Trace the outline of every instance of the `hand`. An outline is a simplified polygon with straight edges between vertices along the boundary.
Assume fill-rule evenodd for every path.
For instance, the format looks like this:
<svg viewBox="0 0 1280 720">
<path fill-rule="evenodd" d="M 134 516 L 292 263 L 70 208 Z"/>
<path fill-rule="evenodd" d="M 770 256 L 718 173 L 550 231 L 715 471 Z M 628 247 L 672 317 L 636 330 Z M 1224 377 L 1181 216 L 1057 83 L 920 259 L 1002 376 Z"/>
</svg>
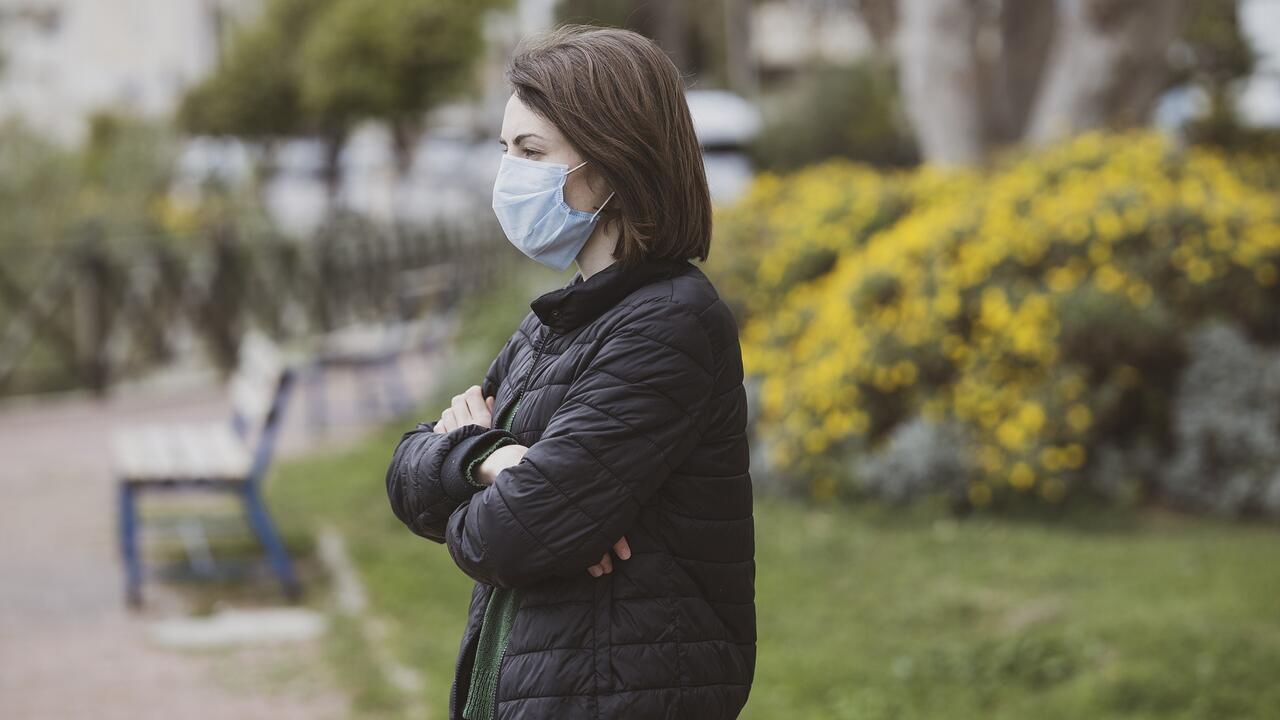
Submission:
<svg viewBox="0 0 1280 720">
<path fill-rule="evenodd" d="M 487 428 L 492 426 L 492 413 L 494 397 L 482 398 L 481 389 L 478 385 L 473 385 L 464 392 L 453 397 L 451 406 L 443 411 L 441 416 L 434 429 L 438 433 L 446 433 L 459 427 L 470 424 L 480 425 Z"/>
<path fill-rule="evenodd" d="M 529 448 L 523 445 L 512 443 L 497 448 L 492 452 L 480 463 L 475 472 L 477 482 L 484 485 L 492 485 L 501 471 L 508 467 L 518 464 Z"/>
<path fill-rule="evenodd" d="M 595 577 L 599 577 L 612 571 L 612 559 L 607 551 L 603 556 L 600 563 L 593 565 L 588 568 L 588 572 Z M 620 559 L 625 560 L 631 558 L 631 551 L 624 535 L 614 544 L 613 549 L 618 555 Z"/>
</svg>

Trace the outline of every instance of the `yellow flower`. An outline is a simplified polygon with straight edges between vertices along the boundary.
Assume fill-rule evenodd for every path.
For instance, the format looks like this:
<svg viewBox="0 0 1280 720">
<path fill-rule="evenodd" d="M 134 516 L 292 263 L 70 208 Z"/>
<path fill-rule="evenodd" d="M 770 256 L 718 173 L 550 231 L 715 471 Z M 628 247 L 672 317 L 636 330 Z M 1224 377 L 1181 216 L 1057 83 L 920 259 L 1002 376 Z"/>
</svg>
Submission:
<svg viewBox="0 0 1280 720">
<path fill-rule="evenodd" d="M 1024 461 L 1017 461 L 1010 472 L 1009 479 L 1010 484 L 1017 489 L 1024 490 L 1031 487 L 1035 481 L 1035 475 L 1031 467 Z"/>
<path fill-rule="evenodd" d="M 1045 418 L 1045 414 L 1043 408 L 1038 404 L 1034 402 L 1027 402 L 1022 405 L 1020 413 L 1020 421 L 1033 433 L 1039 432 L 1043 425 Z"/>
<path fill-rule="evenodd" d="M 1082 466 L 1085 458 L 1085 451 L 1083 446 L 1078 443 L 1070 443 L 1063 449 L 1063 460 L 1066 467 L 1072 469 L 1077 469 Z"/>
<path fill-rule="evenodd" d="M 1113 265 L 1107 264 L 1099 267 L 1095 273 L 1095 281 L 1099 289 L 1109 293 L 1114 292 L 1123 286 L 1125 279 L 1124 275 L 1118 271 Z"/>
<path fill-rule="evenodd" d="M 836 481 L 830 474 L 822 474 L 813 478 L 810 487 L 811 496 L 815 499 L 821 501 L 828 500 L 835 496 L 836 486 Z"/>
<path fill-rule="evenodd" d="M 1003 455 L 998 447 L 990 445 L 983 445 L 978 452 L 978 458 L 980 466 L 989 474 L 996 474 L 1003 466 Z"/>
<path fill-rule="evenodd" d="M 967 491 L 967 495 L 970 503 L 977 507 L 984 507 L 990 504 L 992 493 L 990 487 L 984 483 L 980 482 L 970 483 Z"/>
<path fill-rule="evenodd" d="M 1051 446 L 1041 449 L 1039 460 L 1041 466 L 1048 471 L 1055 471 L 1061 468 L 1065 462 L 1061 452 L 1058 448 Z"/>
<path fill-rule="evenodd" d="M 1040 485 L 1040 493 L 1047 501 L 1055 503 L 1061 501 L 1065 495 L 1065 483 L 1057 477 L 1051 477 L 1044 480 Z"/>
<path fill-rule="evenodd" d="M 1074 268 L 1068 267 L 1058 267 L 1051 269 L 1047 275 L 1047 283 L 1051 290 L 1055 292 L 1062 293 L 1072 290 L 1079 284 L 1080 279 Z"/>
<path fill-rule="evenodd" d="M 1026 434 L 1021 426 L 1015 422 L 1011 421 L 1006 421 L 999 424 L 997 431 L 997 436 L 1001 444 L 1005 447 L 1011 450 L 1019 450 L 1023 448 L 1027 441 Z"/>
<path fill-rule="evenodd" d="M 1069 426 L 1077 433 L 1082 433 L 1089 429 L 1092 423 L 1092 414 L 1086 405 L 1079 403 L 1075 403 L 1068 409 L 1066 418 Z"/>
<path fill-rule="evenodd" d="M 968 491 L 990 503 L 995 481 L 1035 488 L 1044 501 L 1058 502 L 1087 457 L 1094 399 L 1082 368 L 1070 363 L 1060 337 L 1071 293 L 1085 283 L 1143 309 L 1157 303 L 1177 313 L 1189 283 L 1205 284 L 1208 299 L 1239 290 L 1245 307 L 1259 306 L 1280 280 L 1280 205 L 1275 202 L 1270 165 L 1247 171 L 1217 150 L 1173 148 L 1165 138 L 1149 133 L 1089 133 L 1055 147 L 1022 154 L 985 172 L 936 169 L 883 173 L 850 161 L 831 161 L 783 175 L 762 172 L 742 203 L 717 213 L 715 229 L 735 252 L 712 255 L 725 289 L 746 311 L 742 334 L 744 371 L 763 379 L 760 422 L 780 465 L 819 470 L 836 439 L 866 432 L 890 392 L 895 414 L 955 419 L 973 434 L 986 483 Z M 1123 357 L 1104 370 L 1124 386 L 1145 380 Z M 932 371 L 924 383 L 923 357 Z M 1240 287 L 1219 287 L 1228 278 Z"/>
<path fill-rule="evenodd" d="M 1126 292 L 1131 302 L 1140 307 L 1145 307 L 1151 303 L 1154 294 L 1150 286 L 1142 282 L 1135 282 L 1128 285 Z"/>
</svg>

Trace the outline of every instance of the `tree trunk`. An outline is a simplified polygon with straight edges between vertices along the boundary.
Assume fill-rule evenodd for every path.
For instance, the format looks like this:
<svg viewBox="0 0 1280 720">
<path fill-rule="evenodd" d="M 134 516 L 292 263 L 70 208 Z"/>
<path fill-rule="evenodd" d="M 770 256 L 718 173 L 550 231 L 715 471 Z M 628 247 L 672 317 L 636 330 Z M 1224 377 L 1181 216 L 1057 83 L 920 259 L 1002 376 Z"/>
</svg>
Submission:
<svg viewBox="0 0 1280 720">
<path fill-rule="evenodd" d="M 685 0 L 649 0 L 644 2 L 633 2 L 634 9 L 631 18 L 640 32 L 652 38 L 668 55 L 676 66 L 683 72 L 688 72 L 690 61 L 688 9 Z"/>
<path fill-rule="evenodd" d="M 1054 2 L 1028 2 L 1024 0 L 1004 0 L 997 16 L 984 28 L 980 47 L 987 46 L 990 53 L 990 81 L 987 85 L 988 99 L 987 139 L 990 144 L 999 145 L 1017 142 L 1023 137 L 1036 98 L 1044 77 L 1057 23 Z"/>
<path fill-rule="evenodd" d="M 895 35 L 898 24 L 898 10 L 896 0 L 853 0 L 854 7 L 861 17 L 873 41 L 877 47 L 886 47 L 890 45 Z"/>
<path fill-rule="evenodd" d="M 412 169 L 414 151 L 418 138 L 422 131 L 422 124 L 415 120 L 402 119 L 390 123 L 390 130 L 397 175 L 397 182 L 404 182 L 408 177 Z"/>
<path fill-rule="evenodd" d="M 1030 120 L 1026 140 L 1033 144 L 1046 144 L 1078 132 L 1098 128 L 1123 128 L 1145 123 L 1163 87 L 1167 69 L 1165 53 L 1182 28 L 1188 5 L 1187 0 L 1059 0 L 1060 16 L 1049 69 Z"/>
<path fill-rule="evenodd" d="M 979 26 L 978 0 L 899 0 L 895 46 L 905 107 L 915 130 L 924 160 L 938 164 L 969 165 L 980 163 L 986 154 L 982 67 L 976 52 L 976 42 Z"/>
<path fill-rule="evenodd" d="M 273 180 L 279 169 L 278 158 L 280 141 L 275 138 L 264 138 L 251 147 L 253 180 L 256 186 L 260 190 L 264 188 Z"/>
<path fill-rule="evenodd" d="M 725 47 L 726 78 L 730 90 L 748 97 L 755 97 L 758 93 L 758 79 L 755 73 L 755 66 L 751 60 L 750 3 L 745 0 L 724 0 L 723 8 Z"/>
<path fill-rule="evenodd" d="M 321 137 L 324 145 L 324 161 L 323 174 L 330 213 L 334 211 L 339 204 L 341 185 L 341 177 L 340 156 L 345 140 L 345 134 L 340 132 L 327 132 Z"/>
<path fill-rule="evenodd" d="M 1167 71 L 1166 52 L 1185 24 L 1189 0 L 854 0 L 877 41 L 892 33 L 892 47 L 897 58 L 901 93 L 925 161 L 943 164 L 975 165 L 981 163 L 993 147 L 1014 142 L 1049 143 L 1078 132 L 1098 128 L 1123 128 L 1145 123 L 1164 85 Z"/>
</svg>

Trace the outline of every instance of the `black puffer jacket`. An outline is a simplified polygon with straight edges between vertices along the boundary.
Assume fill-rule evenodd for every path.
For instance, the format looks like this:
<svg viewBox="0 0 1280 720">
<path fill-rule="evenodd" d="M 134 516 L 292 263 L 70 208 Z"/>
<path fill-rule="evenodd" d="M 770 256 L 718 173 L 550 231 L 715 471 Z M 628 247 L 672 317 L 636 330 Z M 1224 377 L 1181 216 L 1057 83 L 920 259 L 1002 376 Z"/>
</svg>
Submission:
<svg viewBox="0 0 1280 720">
<path fill-rule="evenodd" d="M 393 511 L 415 534 L 446 545 L 456 565 L 476 580 L 449 701 L 449 719 L 460 718 L 483 612 L 494 586 L 519 588 L 519 604 L 497 679 L 496 720 L 655 718 L 714 720 L 737 717 L 747 699 L 755 669 L 754 528 L 746 430 L 747 410 L 737 326 L 702 269 L 686 261 L 650 260 L 624 273 L 616 263 L 583 280 L 578 272 L 568 285 L 539 296 L 515 333 L 492 362 L 481 384 L 484 396 L 495 396 L 493 418 L 501 418 L 512 403 L 520 402 L 511 431 L 470 425 L 435 434 L 435 420 L 406 433 L 396 448 L 385 480 Z M 503 436 L 529 447 L 523 458 L 483 490 L 465 480 L 464 465 Z M 634 555 L 613 561 L 613 572 L 597 578 L 586 572 L 624 535 Z"/>
</svg>

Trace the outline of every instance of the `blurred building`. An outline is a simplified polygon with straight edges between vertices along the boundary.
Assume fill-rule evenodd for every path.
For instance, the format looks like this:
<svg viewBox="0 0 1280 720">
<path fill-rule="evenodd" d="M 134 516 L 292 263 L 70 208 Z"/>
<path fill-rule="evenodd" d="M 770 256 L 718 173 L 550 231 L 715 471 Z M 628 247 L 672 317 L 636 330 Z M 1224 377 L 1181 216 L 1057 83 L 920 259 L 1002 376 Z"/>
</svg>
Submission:
<svg viewBox="0 0 1280 720">
<path fill-rule="evenodd" d="M 751 19 L 751 57 L 759 72 L 768 75 L 789 73 L 816 63 L 851 64 L 862 59 L 875 50 L 873 40 L 861 16 L 854 8 L 854 3 L 825 0 L 769 0 L 754 6 Z"/>
<path fill-rule="evenodd" d="M 1258 56 L 1253 74 L 1242 86 L 1239 98 L 1239 108 L 1242 119 L 1247 123 L 1259 126 L 1280 127 L 1280 3 L 1273 0 L 1241 0 L 1239 5 L 1243 32 Z"/>
<path fill-rule="evenodd" d="M 0 78 L 0 114 L 17 114 L 61 140 L 73 142 L 79 138 L 91 113 L 107 108 L 152 117 L 167 117 L 187 86 L 210 71 L 216 62 L 221 31 L 233 16 L 259 6 L 260 0 L 0 0 L 0 47 L 4 60 Z"/>
</svg>

